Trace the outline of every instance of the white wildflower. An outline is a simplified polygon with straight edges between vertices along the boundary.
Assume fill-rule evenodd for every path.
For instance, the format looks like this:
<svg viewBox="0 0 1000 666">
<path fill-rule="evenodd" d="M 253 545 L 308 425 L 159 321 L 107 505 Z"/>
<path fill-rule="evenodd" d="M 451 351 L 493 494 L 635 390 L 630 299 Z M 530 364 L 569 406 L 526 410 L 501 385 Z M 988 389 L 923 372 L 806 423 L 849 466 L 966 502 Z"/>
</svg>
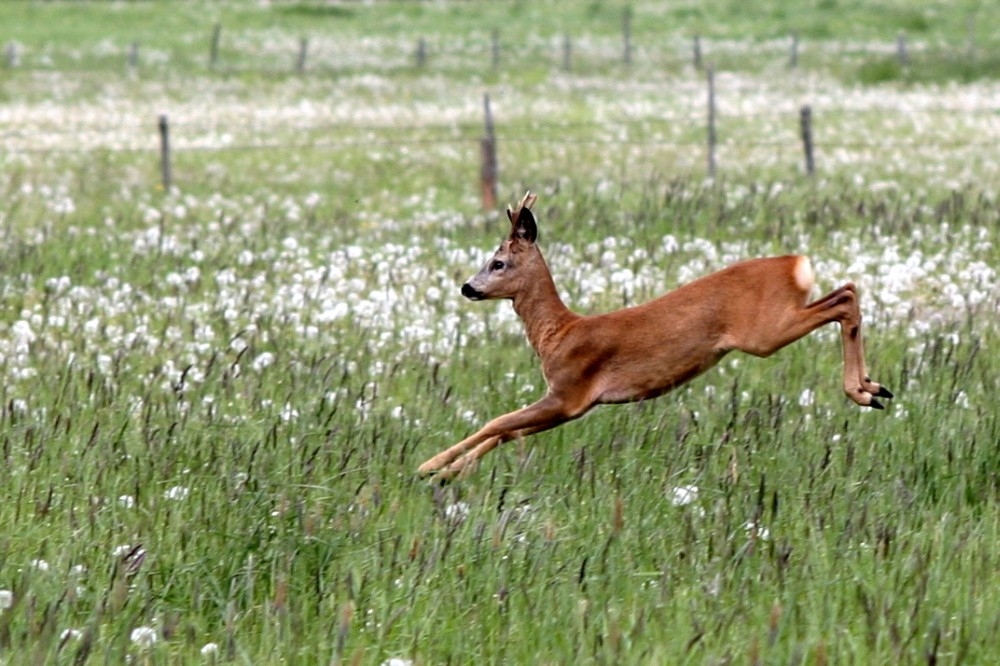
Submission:
<svg viewBox="0 0 1000 666">
<path fill-rule="evenodd" d="M 24 320 L 19 320 L 12 325 L 11 332 L 17 346 L 26 350 L 26 346 L 36 340 L 36 335 L 32 329 L 30 323 Z"/>
<path fill-rule="evenodd" d="M 459 501 L 447 505 L 444 509 L 444 515 L 449 520 L 458 521 L 462 521 L 468 516 L 470 509 L 469 505 L 467 503 Z"/>
<path fill-rule="evenodd" d="M 805 388 L 801 393 L 798 400 L 798 404 L 803 407 L 807 407 L 813 405 L 815 396 L 814 391 L 810 388 Z"/>
<path fill-rule="evenodd" d="M 214 642 L 209 642 L 204 645 L 200 650 L 201 655 L 206 656 L 211 656 L 216 655 L 219 651 L 219 645 Z"/>
<path fill-rule="evenodd" d="M 13 606 L 14 598 L 13 591 L 5 589 L 0 589 L 0 612 L 7 609 L 11 608 Z"/>
<path fill-rule="evenodd" d="M 686 485 L 673 488 L 670 493 L 671 502 L 673 506 L 685 506 L 690 504 L 697 500 L 699 489 L 696 485 Z"/>
<path fill-rule="evenodd" d="M 253 370 L 259 371 L 268 367 L 274 363 L 275 355 L 271 352 L 263 352 L 256 357 L 253 361 L 252 366 Z"/>
<path fill-rule="evenodd" d="M 280 417 L 283 422 L 290 422 L 296 420 L 299 416 L 299 411 L 290 405 L 292 404 L 286 403 L 282 409 L 280 413 Z"/>
<path fill-rule="evenodd" d="M 157 642 L 158 638 L 157 632 L 154 628 L 146 626 L 140 626 L 133 629 L 130 634 L 130 641 L 141 648 L 148 648 Z"/>
<path fill-rule="evenodd" d="M 174 486 L 164 492 L 164 498 L 171 500 L 183 500 L 187 498 L 189 494 L 189 488 L 182 486 Z"/>
<path fill-rule="evenodd" d="M 757 538 L 763 540 L 768 540 L 770 536 L 769 530 L 758 522 L 754 521 L 749 521 L 745 523 L 744 527 L 748 534 L 753 538 Z"/>
</svg>

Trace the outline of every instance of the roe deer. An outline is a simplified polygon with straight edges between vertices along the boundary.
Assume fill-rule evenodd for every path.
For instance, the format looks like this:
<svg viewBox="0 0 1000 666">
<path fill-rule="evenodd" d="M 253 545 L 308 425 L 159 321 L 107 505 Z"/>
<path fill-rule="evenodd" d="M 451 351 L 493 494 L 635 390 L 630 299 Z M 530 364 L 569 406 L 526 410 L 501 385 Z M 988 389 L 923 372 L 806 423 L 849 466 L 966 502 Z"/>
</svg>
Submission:
<svg viewBox="0 0 1000 666">
<path fill-rule="evenodd" d="M 437 474 L 446 479 L 457 474 L 503 442 L 543 431 L 579 417 L 596 405 L 637 401 L 658 397 L 708 370 L 733 349 L 763 358 L 830 322 L 840 323 L 843 352 L 843 388 L 848 397 L 860 406 L 883 409 L 877 398 L 892 398 L 891 392 L 868 377 L 863 354 L 860 310 L 855 286 L 851 282 L 810 303 L 807 299 L 815 281 L 810 261 L 806 256 L 784 256 L 746 260 L 684 285 L 650 302 L 605 314 L 582 316 L 569 311 L 558 295 L 551 274 L 536 244 L 537 226 L 530 209 L 537 197 L 528 191 L 516 210 L 508 209 L 511 233 L 481 270 L 462 286 L 461 293 L 470 300 L 512 299 L 514 310 L 524 322 L 526 335 L 540 359 L 548 391 L 538 402 L 490 421 L 482 429 L 423 463 L 418 470 L 422 475 Z"/>
</svg>

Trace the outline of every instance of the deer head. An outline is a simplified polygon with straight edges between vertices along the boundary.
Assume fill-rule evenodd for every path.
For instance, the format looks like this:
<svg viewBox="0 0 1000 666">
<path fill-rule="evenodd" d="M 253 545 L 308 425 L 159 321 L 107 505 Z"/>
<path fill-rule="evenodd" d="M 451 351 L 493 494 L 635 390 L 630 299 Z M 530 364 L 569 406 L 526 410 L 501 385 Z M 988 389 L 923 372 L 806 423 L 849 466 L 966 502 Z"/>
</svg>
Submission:
<svg viewBox="0 0 1000 666">
<path fill-rule="evenodd" d="M 462 286 L 461 291 L 464 296 L 472 300 L 499 299 L 503 298 L 512 299 L 537 275 L 537 266 L 545 266 L 535 242 L 537 238 L 537 226 L 530 208 L 538 197 L 528 191 L 514 210 L 508 207 L 507 214 L 511 224 L 511 229 L 508 237 L 479 271 Z M 545 268 L 546 276 L 549 271 Z"/>
</svg>

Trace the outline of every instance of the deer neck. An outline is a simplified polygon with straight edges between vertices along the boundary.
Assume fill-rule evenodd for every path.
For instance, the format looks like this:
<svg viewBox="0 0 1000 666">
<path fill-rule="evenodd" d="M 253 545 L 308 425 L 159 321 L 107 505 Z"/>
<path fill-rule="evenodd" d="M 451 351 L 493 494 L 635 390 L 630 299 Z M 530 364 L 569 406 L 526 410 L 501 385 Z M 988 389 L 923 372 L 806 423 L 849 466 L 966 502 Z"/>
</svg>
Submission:
<svg viewBox="0 0 1000 666">
<path fill-rule="evenodd" d="M 529 288 L 522 291 L 513 298 L 513 308 L 523 322 L 529 342 L 540 356 L 544 356 L 546 351 L 555 346 L 562 337 L 561 333 L 567 324 L 580 317 L 567 308 L 559 296 L 550 274 L 546 271 L 532 282 Z"/>
</svg>

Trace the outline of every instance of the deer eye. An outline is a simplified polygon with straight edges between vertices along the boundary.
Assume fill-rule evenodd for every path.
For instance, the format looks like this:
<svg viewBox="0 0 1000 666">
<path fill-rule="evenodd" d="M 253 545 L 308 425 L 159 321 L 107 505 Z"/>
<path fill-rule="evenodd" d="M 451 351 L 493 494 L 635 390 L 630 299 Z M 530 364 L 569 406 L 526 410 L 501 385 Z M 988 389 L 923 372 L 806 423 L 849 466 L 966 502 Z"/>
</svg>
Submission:
<svg viewBox="0 0 1000 666">
<path fill-rule="evenodd" d="M 491 271 L 496 271 L 505 268 L 505 262 L 498 260 L 496 260 L 491 263 L 490 268 Z"/>
</svg>

